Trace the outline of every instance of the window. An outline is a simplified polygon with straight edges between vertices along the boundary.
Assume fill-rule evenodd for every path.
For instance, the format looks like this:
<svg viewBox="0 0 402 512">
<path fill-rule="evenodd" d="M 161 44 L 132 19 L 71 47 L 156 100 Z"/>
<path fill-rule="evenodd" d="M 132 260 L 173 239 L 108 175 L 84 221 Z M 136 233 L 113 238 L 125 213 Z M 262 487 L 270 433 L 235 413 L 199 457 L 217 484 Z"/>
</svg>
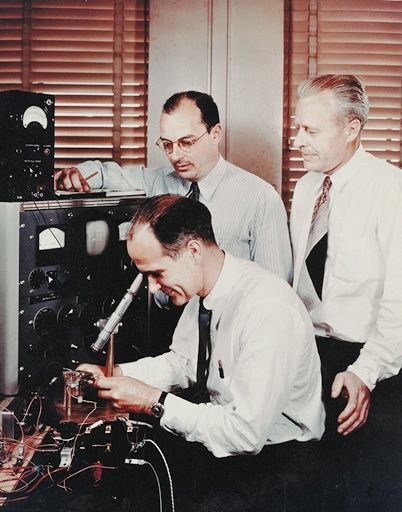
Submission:
<svg viewBox="0 0 402 512">
<path fill-rule="evenodd" d="M 292 145 L 295 134 L 293 123 L 297 85 L 308 76 L 330 73 L 351 73 L 360 75 L 365 83 L 370 102 L 369 120 L 364 130 L 362 139 L 365 149 L 380 158 L 384 159 L 401 168 L 402 154 L 402 0 L 305 0 L 288 0 L 285 9 L 285 98 L 284 121 L 283 174 L 283 195 L 286 206 L 290 208 L 291 199 L 296 181 L 304 174 L 303 163 L 298 151 Z"/>
<path fill-rule="evenodd" d="M 148 8 L 146 0 L 13 0 L 2 0 L 0 7 L 0 24 L 2 43 L 0 54 L 0 90 L 19 89 L 56 95 L 55 140 L 55 167 L 66 167 L 87 159 L 114 160 L 121 164 L 145 164 L 146 152 L 148 35 Z"/>
</svg>

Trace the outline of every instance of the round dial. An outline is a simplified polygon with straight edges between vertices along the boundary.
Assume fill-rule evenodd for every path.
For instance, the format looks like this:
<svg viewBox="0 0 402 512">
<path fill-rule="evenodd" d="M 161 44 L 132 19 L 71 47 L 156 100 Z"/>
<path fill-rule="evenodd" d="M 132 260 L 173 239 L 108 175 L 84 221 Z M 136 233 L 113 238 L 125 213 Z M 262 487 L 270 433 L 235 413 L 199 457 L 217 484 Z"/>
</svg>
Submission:
<svg viewBox="0 0 402 512">
<path fill-rule="evenodd" d="M 78 316 L 79 324 L 84 335 L 88 335 L 93 334 L 99 332 L 95 324 L 99 318 L 99 312 L 98 308 L 95 303 L 89 303 L 85 303 L 78 306 Z"/>
<path fill-rule="evenodd" d="M 46 275 L 45 273 L 42 269 L 38 268 L 34 268 L 29 275 L 28 280 L 30 286 L 34 289 L 40 288 L 46 281 Z"/>
<path fill-rule="evenodd" d="M 55 331 L 56 325 L 56 315 L 54 311 L 50 308 L 43 308 L 37 312 L 34 318 L 33 322 L 33 326 L 35 331 L 38 335 L 43 336 L 47 335 Z"/>
<path fill-rule="evenodd" d="M 72 328 L 77 318 L 76 312 L 74 306 L 69 304 L 64 304 L 59 310 L 57 314 L 57 322 L 61 330 L 68 330 Z"/>
</svg>

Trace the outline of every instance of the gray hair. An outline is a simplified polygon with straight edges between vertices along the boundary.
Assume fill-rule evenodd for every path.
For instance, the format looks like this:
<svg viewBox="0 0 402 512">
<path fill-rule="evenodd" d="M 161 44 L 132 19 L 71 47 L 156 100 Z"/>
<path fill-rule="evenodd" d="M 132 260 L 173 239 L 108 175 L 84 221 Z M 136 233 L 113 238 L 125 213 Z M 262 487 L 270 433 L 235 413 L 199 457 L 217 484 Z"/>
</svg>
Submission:
<svg viewBox="0 0 402 512">
<path fill-rule="evenodd" d="M 327 90 L 332 91 L 334 99 L 339 108 L 341 116 L 349 121 L 356 119 L 360 120 L 362 130 L 367 120 L 369 109 L 369 102 L 362 79 L 355 75 L 344 75 L 326 74 L 313 77 L 307 79 L 299 85 L 297 92 L 299 98 L 311 96 Z"/>
</svg>

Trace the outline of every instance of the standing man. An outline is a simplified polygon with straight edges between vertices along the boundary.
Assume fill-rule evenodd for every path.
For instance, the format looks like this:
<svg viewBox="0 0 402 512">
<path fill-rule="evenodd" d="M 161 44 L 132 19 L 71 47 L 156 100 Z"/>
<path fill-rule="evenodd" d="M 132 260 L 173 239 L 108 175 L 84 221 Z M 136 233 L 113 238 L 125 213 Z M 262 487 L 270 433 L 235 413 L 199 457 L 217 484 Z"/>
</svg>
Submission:
<svg viewBox="0 0 402 512">
<path fill-rule="evenodd" d="M 309 79 L 299 86 L 295 120 L 297 131 L 295 145 L 301 151 L 307 173 L 296 185 L 291 216 L 291 236 L 294 253 L 294 286 L 310 313 L 314 326 L 323 368 L 325 398 L 328 404 L 341 395 L 347 397 L 347 403 L 337 418 L 337 429 L 340 434 L 347 435 L 362 426 L 368 418 L 371 392 L 379 382 L 399 374 L 402 362 L 402 174 L 400 170 L 366 152 L 360 144 L 361 132 L 368 118 L 368 99 L 363 85 L 358 77 L 351 75 L 325 75 Z M 329 424 L 328 429 L 336 429 L 336 424 Z"/>
<path fill-rule="evenodd" d="M 150 291 L 155 293 L 161 290 L 167 294 L 175 305 L 187 304 L 176 328 L 170 350 L 164 354 L 117 366 L 114 377 L 105 378 L 103 368 L 84 364 L 80 368 L 95 373 L 99 397 L 110 400 L 117 411 L 147 414 L 158 418 L 163 429 L 188 441 L 185 453 L 175 449 L 169 462 L 173 467 L 173 480 L 182 510 L 272 511 L 283 510 L 291 501 L 286 484 L 278 479 L 277 473 L 286 478 L 292 470 L 298 475 L 289 479 L 300 483 L 300 472 L 313 471 L 311 459 L 302 458 L 302 451 L 310 446 L 306 441 L 319 439 L 323 432 L 324 415 L 321 400 L 321 379 L 319 361 L 312 325 L 304 306 L 288 284 L 255 263 L 234 257 L 220 249 L 215 241 L 208 209 L 200 203 L 181 196 L 166 195 L 147 199 L 135 213 L 128 235 L 127 249 L 136 266 L 148 279 Z M 196 405 L 176 395 L 175 391 L 196 385 L 203 399 Z M 303 499 L 298 491 L 294 498 Z"/>
<path fill-rule="evenodd" d="M 191 196 L 206 205 L 211 212 L 215 235 L 219 246 L 236 256 L 254 261 L 290 282 L 292 274 L 292 263 L 285 208 L 280 197 L 271 185 L 258 177 L 224 160 L 220 155 L 218 145 L 223 133 L 217 106 L 210 95 L 194 91 L 176 93 L 164 103 L 160 121 L 160 137 L 157 144 L 166 154 L 170 164 L 156 170 L 151 170 L 132 167 L 124 169 L 114 162 L 89 161 L 55 173 L 55 188 L 66 190 L 88 191 L 90 187 L 122 190 L 143 189 L 148 197 L 167 193 Z M 97 171 L 97 175 L 86 181 L 86 177 Z"/>
</svg>

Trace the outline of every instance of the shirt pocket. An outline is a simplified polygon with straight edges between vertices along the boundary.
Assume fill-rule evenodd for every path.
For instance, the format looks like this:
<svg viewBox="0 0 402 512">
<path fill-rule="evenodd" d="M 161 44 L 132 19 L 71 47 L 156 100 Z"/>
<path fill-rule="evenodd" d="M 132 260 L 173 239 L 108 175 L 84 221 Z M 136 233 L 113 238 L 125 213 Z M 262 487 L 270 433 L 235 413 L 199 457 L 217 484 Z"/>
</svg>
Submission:
<svg viewBox="0 0 402 512">
<path fill-rule="evenodd" d="M 226 405 L 233 401 L 233 396 L 230 390 L 231 381 L 231 377 L 226 377 L 222 378 L 217 378 L 214 383 L 214 388 L 211 394 L 211 398 L 213 397 L 218 404 L 222 405 Z"/>
<path fill-rule="evenodd" d="M 378 278 L 380 271 L 380 267 L 381 257 L 378 245 L 378 241 L 375 239 L 360 237 L 348 238 L 350 237 L 341 237 L 336 243 L 337 249 L 334 255 L 333 272 L 334 277 L 347 282 L 353 282 Z M 331 251 L 329 255 L 331 258 Z"/>
</svg>

